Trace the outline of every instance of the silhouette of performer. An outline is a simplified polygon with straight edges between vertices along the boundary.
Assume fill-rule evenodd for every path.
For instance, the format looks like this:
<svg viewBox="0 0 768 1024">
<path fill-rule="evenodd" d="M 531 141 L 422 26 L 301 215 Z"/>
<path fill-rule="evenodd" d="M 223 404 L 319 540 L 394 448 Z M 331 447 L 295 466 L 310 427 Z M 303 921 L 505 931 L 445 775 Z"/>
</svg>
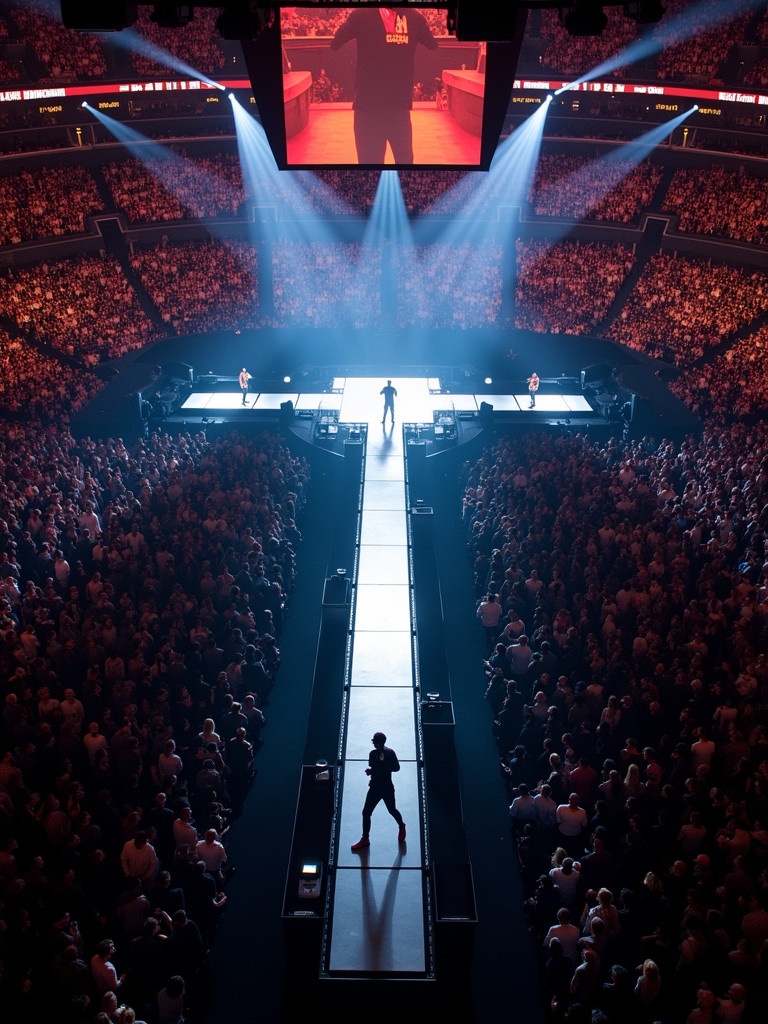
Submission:
<svg viewBox="0 0 768 1024">
<path fill-rule="evenodd" d="M 399 825 L 398 842 L 403 843 L 406 837 L 406 828 L 402 816 L 396 807 L 394 787 L 391 774 L 400 770 L 400 765 L 395 751 L 385 746 L 387 736 L 381 732 L 375 732 L 372 741 L 374 748 L 369 755 L 366 773 L 370 778 L 368 791 L 362 812 L 362 835 L 359 841 L 350 847 L 355 853 L 371 846 L 369 838 L 372 812 L 382 799 L 388 811 Z"/>
<path fill-rule="evenodd" d="M 394 400 L 397 395 L 397 390 L 392 385 L 392 381 L 388 380 L 386 385 L 380 390 L 380 395 L 384 395 L 384 410 L 383 414 L 382 425 L 386 423 L 387 412 L 390 413 L 392 426 L 394 423 Z"/>
</svg>

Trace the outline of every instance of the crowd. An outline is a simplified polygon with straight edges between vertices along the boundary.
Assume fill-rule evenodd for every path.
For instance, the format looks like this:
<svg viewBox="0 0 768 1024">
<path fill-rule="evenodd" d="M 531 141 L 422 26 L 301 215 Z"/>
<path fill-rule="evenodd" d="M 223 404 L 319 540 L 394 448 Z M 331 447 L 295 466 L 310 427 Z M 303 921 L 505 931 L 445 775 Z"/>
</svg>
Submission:
<svg viewBox="0 0 768 1024">
<path fill-rule="evenodd" d="M 700 31 L 693 38 L 690 32 L 691 0 L 664 0 L 665 17 L 651 28 L 652 36 L 661 43 L 661 49 L 653 57 L 656 77 L 663 80 L 710 79 L 721 74 L 735 45 L 753 42 L 755 33 L 764 39 L 766 20 L 765 12 L 754 11 L 731 17 L 724 23 L 717 17 L 721 9 L 718 0 L 695 5 L 697 19 L 713 19 L 712 28 Z M 558 11 L 544 11 L 540 31 L 541 38 L 547 43 L 541 60 L 546 66 L 559 73 L 576 76 L 588 69 L 609 64 L 612 77 L 622 77 L 630 71 L 632 58 L 614 68 L 613 61 L 639 40 L 640 25 L 622 7 L 606 6 L 603 10 L 607 18 L 604 30 L 596 35 L 572 35 L 567 31 Z"/>
<path fill-rule="evenodd" d="M 225 243 L 210 239 L 199 243 L 178 244 L 160 244 L 148 249 L 133 249 L 130 258 L 131 265 L 161 316 L 163 321 L 178 334 L 195 333 L 221 329 L 241 329 L 258 326 L 258 261 L 255 247 L 245 242 L 232 241 Z"/>
<path fill-rule="evenodd" d="M 587 68 L 600 67 L 636 41 L 638 36 L 637 24 L 625 15 L 621 8 L 611 6 L 604 9 L 607 20 L 603 33 L 592 35 L 573 35 L 569 33 L 556 10 L 544 10 L 540 36 L 547 42 L 542 61 L 546 66 L 565 75 L 579 75 Z M 620 77 L 627 68 L 621 66 L 610 72 L 613 77 Z"/>
<path fill-rule="evenodd" d="M 253 779 L 269 695 L 278 678 L 285 605 L 296 583 L 297 519 L 308 498 L 309 467 L 271 434 L 208 441 L 204 434 L 157 435 L 128 447 L 119 439 L 75 441 L 64 421 L 49 417 L 24 427 L 5 423 L 0 451 L 0 668 L 3 680 L 0 731 L 0 990 L 8 1019 L 45 1020 L 52 1013 L 65 1024 L 132 1024 L 135 1016 L 159 1024 L 178 1024 L 227 900 L 225 888 L 232 871 L 225 840 Z"/>
<path fill-rule="evenodd" d="M 140 305 L 134 288 L 128 281 L 117 259 L 103 252 L 98 255 L 38 264 L 31 267 L 8 268 L 0 279 L 0 315 L 10 318 L 19 328 L 70 356 L 75 356 L 87 365 L 94 365 L 106 358 L 114 358 L 144 346 L 158 337 L 159 333 Z"/>
<path fill-rule="evenodd" d="M 116 206 L 131 223 L 148 223 L 195 219 L 205 219 L 241 214 L 246 195 L 239 158 L 232 154 L 222 153 L 190 159 L 183 152 L 175 155 L 170 154 L 167 159 L 145 162 L 135 158 L 104 164 L 102 171 Z"/>
<path fill-rule="evenodd" d="M 300 243 L 277 240 L 272 246 L 274 319 L 277 324 L 316 327 L 331 327 L 341 325 L 367 327 L 381 324 L 381 255 L 378 247 L 349 243 Z"/>
<path fill-rule="evenodd" d="M 720 344 L 768 309 L 768 277 L 761 271 L 716 264 L 709 260 L 682 257 L 670 252 L 659 252 L 646 262 L 640 277 L 618 316 L 606 331 L 608 337 L 632 349 L 639 350 L 652 357 L 670 360 L 679 365 L 691 365 L 711 348 Z"/>
<path fill-rule="evenodd" d="M 333 213 L 367 215 L 373 207 L 380 179 L 380 172 L 368 171 L 345 172 L 325 169 L 316 171 L 313 176 L 319 184 L 308 192 L 307 197 L 312 209 L 321 214 Z M 397 172 L 404 205 L 409 217 L 415 217 L 427 212 L 446 202 L 455 186 L 466 176 L 464 171 L 428 171 L 409 170 Z M 456 212 L 459 207 L 457 203 L 441 212 Z"/>
<path fill-rule="evenodd" d="M 680 231 L 741 241 L 754 245 L 765 245 L 768 240 L 768 183 L 765 178 L 749 173 L 744 169 L 733 171 L 721 166 L 714 165 L 703 169 L 677 169 L 666 191 L 663 203 L 663 211 L 678 215 Z M 726 204 L 721 201 L 724 194 L 730 198 Z"/>
<path fill-rule="evenodd" d="M 765 970 L 768 957 L 768 876 L 766 872 L 768 789 L 768 427 L 706 429 L 701 440 L 591 442 L 585 435 L 530 435 L 500 440 L 467 469 L 463 511 L 486 652 L 482 679 L 499 753 L 499 769 L 519 855 L 530 934 L 541 958 L 541 994 L 551 1023 L 666 1024 L 763 1020 L 766 1010 Z"/>
<path fill-rule="evenodd" d="M 726 351 L 710 361 L 683 370 L 678 378 L 669 385 L 673 393 L 680 398 L 700 417 L 724 424 L 733 418 L 753 417 L 768 407 L 768 329 L 764 326 L 731 344 Z"/>
<path fill-rule="evenodd" d="M 10 0 L 5 7 L 1 38 L 25 38 L 32 52 L 24 61 L 24 75 L 35 81 L 63 82 L 101 78 L 115 70 L 111 47 L 98 35 L 63 29 L 58 0 L 39 0 L 33 5 Z M 659 52 L 648 57 L 652 74 L 663 80 L 699 79 L 721 76 L 735 45 L 765 41 L 768 21 L 764 12 L 751 11 L 689 37 L 687 14 L 694 0 L 667 0 L 664 18 L 650 30 L 663 45 Z M 639 40 L 639 24 L 620 6 L 609 5 L 604 8 L 607 22 L 600 35 L 571 35 L 566 29 L 559 11 L 545 10 L 529 20 L 527 43 L 535 44 L 534 55 L 540 54 L 540 40 L 545 41 L 540 63 L 555 72 L 572 77 L 611 61 Z M 167 76 L 171 70 L 167 62 L 155 60 L 153 46 L 202 73 L 216 77 L 227 66 L 223 42 L 216 29 L 217 9 L 195 8 L 189 24 L 167 28 L 151 20 L 151 8 L 141 4 L 133 31 L 150 45 L 143 50 L 139 44 L 130 50 L 132 73 L 141 80 Z M 281 8 L 281 31 L 286 38 L 331 37 L 348 13 L 342 10 L 305 12 L 303 8 Z M 443 37 L 448 33 L 444 10 L 423 10 L 434 36 Z M 759 85 L 765 76 L 760 59 L 744 76 L 744 85 Z M 697 7 L 697 18 L 709 17 L 720 1 L 712 0 Z M 608 72 L 613 77 L 625 76 L 629 65 L 623 64 Z"/>
<path fill-rule="evenodd" d="M 619 289 L 634 265 L 635 255 L 632 249 L 620 243 L 612 245 L 586 242 L 561 242 L 553 245 L 543 242 L 527 242 L 517 241 L 517 279 L 515 295 L 515 324 L 517 328 L 549 333 L 584 334 L 592 333 L 605 316 Z"/>
<path fill-rule="evenodd" d="M 710 79 L 721 74 L 736 41 L 747 41 L 749 29 L 753 21 L 753 13 L 748 11 L 730 18 L 724 22 L 720 20 L 722 9 L 715 0 L 710 0 L 697 11 L 703 17 L 714 17 L 714 24 L 692 37 L 686 16 L 675 20 L 674 15 L 677 11 L 684 14 L 691 5 L 684 0 L 673 0 L 668 9 L 671 16 L 655 29 L 655 34 L 663 40 L 664 46 L 657 58 L 656 71 L 658 79 L 675 79 L 695 77 Z M 764 12 L 759 20 L 766 20 Z"/>
<path fill-rule="evenodd" d="M 38 81 L 49 79 L 57 83 L 100 78 L 105 75 L 108 66 L 101 39 L 96 35 L 63 28 L 60 4 L 55 0 L 38 0 L 35 4 L 13 2 L 8 5 L 8 14 L 15 24 L 19 37 L 25 40 L 32 50 L 34 60 L 43 66 L 44 72 L 35 76 Z"/>
<path fill-rule="evenodd" d="M 21 79 L 21 71 L 17 63 L 10 62 L 3 58 L 0 58 L 0 80 L 8 84 L 18 83 Z"/>
<path fill-rule="evenodd" d="M 78 166 L 28 169 L 18 174 L 0 177 L 0 201 L 4 215 L 0 223 L 0 245 L 18 245 L 32 240 L 85 232 L 85 217 L 105 209 L 95 179 L 85 168 Z"/>
<path fill-rule="evenodd" d="M 97 394 L 103 385 L 99 379 L 79 365 L 65 362 L 33 345 L 27 339 L 12 336 L 0 328 L 0 406 L 5 412 L 22 413 L 43 420 L 52 410 L 69 415 L 78 411 Z"/>
<path fill-rule="evenodd" d="M 287 7 L 280 10 L 280 22 L 282 37 L 287 38 L 331 37 L 346 20 L 349 15 L 349 10 L 329 8 L 317 10 L 313 9 Z M 438 37 L 447 35 L 446 11 L 426 8 L 421 12 L 429 25 L 432 34 Z"/>
<path fill-rule="evenodd" d="M 30 337 L 90 366 L 136 349 L 170 331 L 179 333 L 264 326 L 375 326 L 391 315 L 399 326 L 428 325 L 459 329 L 502 325 L 513 314 L 517 329 L 581 335 L 603 330 L 606 337 L 649 356 L 668 360 L 685 370 L 674 390 L 698 411 L 743 415 L 765 406 L 757 354 L 736 337 L 767 310 L 765 273 L 659 251 L 645 263 L 620 314 L 606 327 L 606 314 L 639 255 L 622 244 L 517 242 L 516 294 L 507 296 L 502 245 L 440 244 L 406 247 L 394 261 L 391 251 L 351 243 L 299 244 L 278 238 L 272 242 L 271 294 L 259 295 L 258 251 L 245 242 L 162 243 L 147 250 L 132 246 L 128 276 L 116 259 L 106 253 L 5 270 L 0 277 L 0 314 Z M 181 151 L 152 168 L 133 158 L 101 168 L 117 208 L 131 221 L 152 223 L 242 215 L 246 191 L 234 153 L 190 159 Z M 661 169 L 647 161 L 632 170 L 616 164 L 615 173 L 628 172 L 619 185 L 604 192 L 612 166 L 578 157 L 543 153 L 529 198 L 535 215 L 632 223 L 654 198 Z M 25 170 L 0 180 L 7 215 L 0 236 L 8 244 L 85 230 L 85 217 L 102 209 L 99 178 L 80 167 Z M 760 177 L 713 166 L 706 172 L 684 169 L 674 172 L 664 202 L 665 211 L 679 215 L 681 230 L 763 244 L 767 198 Z M 355 180 L 343 171 L 264 184 L 278 209 L 352 213 Z M 410 214 L 447 215 L 477 202 L 480 175 L 445 172 L 430 199 L 429 176 L 419 171 L 402 174 L 403 199 Z M 365 172 L 356 213 L 371 209 L 378 175 Z M 142 304 L 134 288 L 142 285 L 157 312 Z M 12 357 L 20 365 L 30 357 L 17 348 Z M 77 405 L 92 388 L 75 389 Z M 721 356 L 724 343 L 733 350 Z"/>
<path fill-rule="evenodd" d="M 189 68 L 209 76 L 217 76 L 225 66 L 225 57 L 215 25 L 220 11 L 214 8 L 194 6 L 192 18 L 188 24 L 175 27 L 165 27 L 152 20 L 152 11 L 148 5 L 139 5 L 138 18 L 134 26 L 136 33 L 169 57 L 168 62 L 158 62 L 153 58 L 151 50 L 143 52 L 139 46 L 131 50 L 131 63 L 136 74 L 141 78 L 166 77 L 176 61 L 180 61 Z"/>
<path fill-rule="evenodd" d="M 662 168 L 646 160 L 637 165 L 630 161 L 599 158 L 597 153 L 591 158 L 563 153 L 542 153 L 537 163 L 529 198 L 534 215 L 629 224 L 637 221 L 641 213 L 651 202 L 662 178 Z"/>
<path fill-rule="evenodd" d="M 752 88 L 765 89 L 768 85 L 768 58 L 761 57 L 744 73 L 743 80 L 744 85 Z"/>
<path fill-rule="evenodd" d="M 396 322 L 400 327 L 415 326 L 465 330 L 477 327 L 486 327 L 497 323 L 501 313 L 503 284 L 503 247 L 496 243 L 457 242 L 453 244 L 438 243 L 410 248 L 403 246 L 398 254 L 396 272 L 397 301 Z"/>
</svg>

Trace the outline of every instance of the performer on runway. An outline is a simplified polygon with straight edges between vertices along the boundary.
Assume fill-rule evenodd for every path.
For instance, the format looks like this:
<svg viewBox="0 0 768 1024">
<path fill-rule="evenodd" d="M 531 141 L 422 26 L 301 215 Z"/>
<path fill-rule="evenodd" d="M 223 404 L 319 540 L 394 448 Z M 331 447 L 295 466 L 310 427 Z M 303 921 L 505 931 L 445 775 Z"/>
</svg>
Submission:
<svg viewBox="0 0 768 1024">
<path fill-rule="evenodd" d="M 370 778 L 368 791 L 362 813 L 362 835 L 359 841 L 351 846 L 352 851 L 358 852 L 370 846 L 369 836 L 372 812 L 382 799 L 388 811 L 399 825 L 398 842 L 403 843 L 406 838 L 406 827 L 402 817 L 396 806 L 394 786 L 392 782 L 392 773 L 400 770 L 400 765 L 395 751 L 385 746 L 387 736 L 381 732 L 375 732 L 371 741 L 375 747 L 369 755 L 366 773 Z"/>
<path fill-rule="evenodd" d="M 535 395 L 538 390 L 540 382 L 538 374 L 534 371 L 528 379 L 528 388 L 530 395 L 530 403 L 529 408 L 535 408 Z"/>
<path fill-rule="evenodd" d="M 252 376 L 244 366 L 239 375 L 239 386 L 242 392 L 242 404 L 246 406 L 246 398 L 249 388 L 249 382 L 252 378 Z"/>
<path fill-rule="evenodd" d="M 397 395 L 397 391 L 392 385 L 392 381 L 388 380 L 384 388 L 379 393 L 384 396 L 384 410 L 382 424 L 383 426 L 385 423 L 388 410 L 391 417 L 391 424 L 394 425 L 394 400 Z"/>
</svg>

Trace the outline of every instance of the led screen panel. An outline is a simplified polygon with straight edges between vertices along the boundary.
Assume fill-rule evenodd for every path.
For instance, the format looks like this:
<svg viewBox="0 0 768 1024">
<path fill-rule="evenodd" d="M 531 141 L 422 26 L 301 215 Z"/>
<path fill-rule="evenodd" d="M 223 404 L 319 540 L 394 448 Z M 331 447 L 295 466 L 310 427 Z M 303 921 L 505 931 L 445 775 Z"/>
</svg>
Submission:
<svg viewBox="0 0 768 1024">
<path fill-rule="evenodd" d="M 446 8 L 280 8 L 280 33 L 282 53 L 282 100 L 287 168 L 347 167 L 394 168 L 423 167 L 481 168 L 483 161 L 483 135 L 486 86 L 487 43 L 461 42 L 448 32 Z"/>
</svg>

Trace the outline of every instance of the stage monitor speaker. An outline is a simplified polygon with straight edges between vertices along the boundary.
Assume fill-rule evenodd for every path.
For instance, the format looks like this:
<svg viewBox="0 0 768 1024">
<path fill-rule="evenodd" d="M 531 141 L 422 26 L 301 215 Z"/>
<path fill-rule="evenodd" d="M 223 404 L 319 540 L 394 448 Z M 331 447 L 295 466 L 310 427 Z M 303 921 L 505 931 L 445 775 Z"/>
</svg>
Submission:
<svg viewBox="0 0 768 1024">
<path fill-rule="evenodd" d="M 632 394 L 630 400 L 630 414 L 629 421 L 632 425 L 634 435 L 650 432 L 655 429 L 657 425 L 653 408 L 649 399 L 643 396 Z"/>
<path fill-rule="evenodd" d="M 492 404 L 485 402 L 481 402 L 479 413 L 479 420 L 482 426 L 487 429 L 492 429 L 494 425 L 494 408 Z"/>
<path fill-rule="evenodd" d="M 282 402 L 280 406 L 280 419 L 282 423 L 289 424 L 293 421 L 295 413 L 294 412 L 294 403 L 289 399 L 288 401 Z"/>
<path fill-rule="evenodd" d="M 581 389 L 584 390 L 589 386 L 600 388 L 611 378 L 611 368 L 606 363 L 599 363 L 597 364 L 592 364 L 582 369 L 580 375 Z"/>
</svg>

